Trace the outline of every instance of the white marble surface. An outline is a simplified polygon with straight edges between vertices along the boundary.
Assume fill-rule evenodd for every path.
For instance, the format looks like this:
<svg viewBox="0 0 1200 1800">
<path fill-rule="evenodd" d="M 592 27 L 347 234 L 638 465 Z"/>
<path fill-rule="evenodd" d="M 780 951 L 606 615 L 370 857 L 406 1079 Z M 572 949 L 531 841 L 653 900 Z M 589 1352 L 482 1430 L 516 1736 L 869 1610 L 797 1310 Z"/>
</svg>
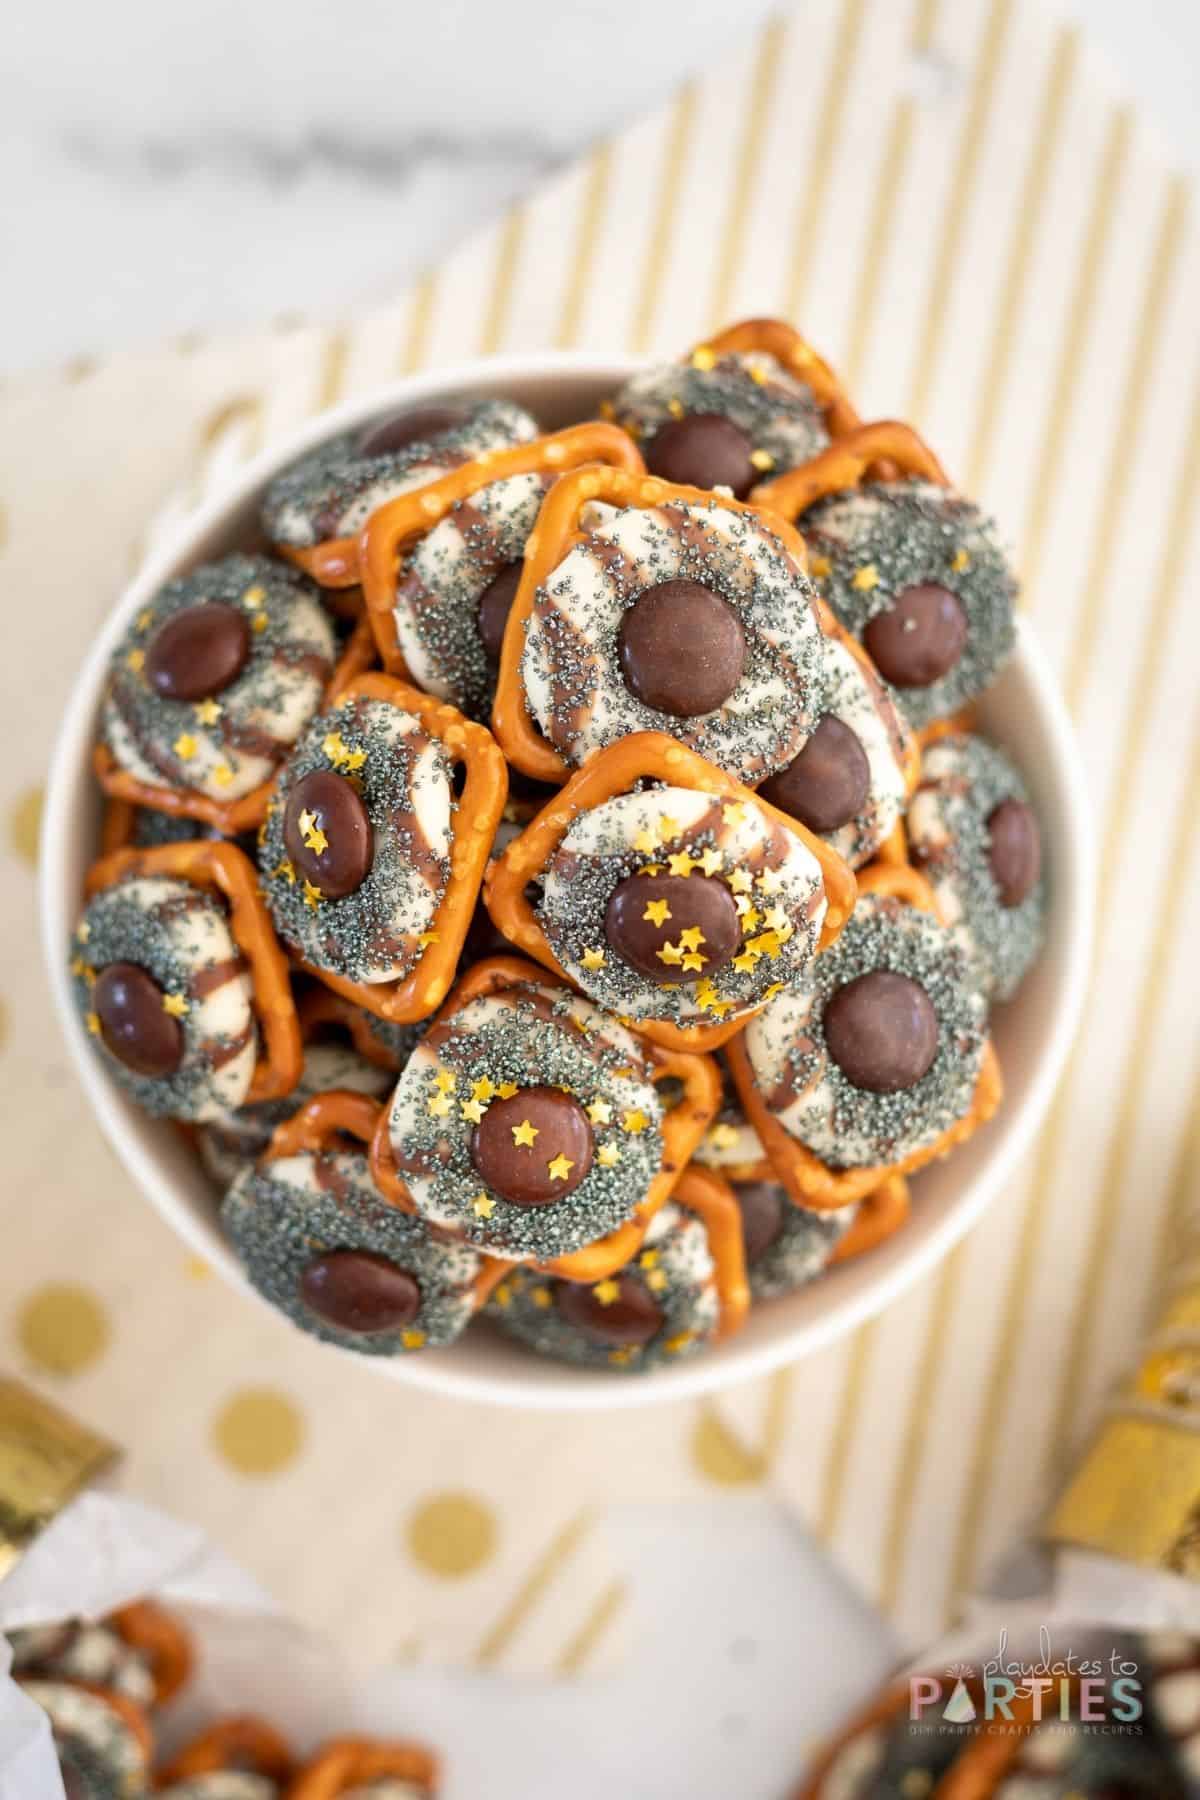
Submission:
<svg viewBox="0 0 1200 1800">
<path fill-rule="evenodd" d="M 172 337 L 249 326 L 284 313 L 319 318 L 395 293 L 453 242 L 592 140 L 665 97 L 687 75 L 766 17 L 771 0 L 638 0 L 637 8 L 612 0 L 507 0 L 503 6 L 452 0 L 422 8 L 408 0 L 340 0 L 338 5 L 302 7 L 286 0 L 192 0 L 186 7 L 141 0 L 47 0 L 13 10 L 0 43 L 0 193 L 7 248 L 0 369 L 28 368 Z M 1200 73 L 1200 9 L 1193 0 L 1074 0 L 1074 11 L 1117 59 L 1136 98 L 1158 119 L 1180 158 L 1200 167 L 1200 119 L 1193 100 Z M 834 0 L 800 0 L 813 11 Z"/>
</svg>

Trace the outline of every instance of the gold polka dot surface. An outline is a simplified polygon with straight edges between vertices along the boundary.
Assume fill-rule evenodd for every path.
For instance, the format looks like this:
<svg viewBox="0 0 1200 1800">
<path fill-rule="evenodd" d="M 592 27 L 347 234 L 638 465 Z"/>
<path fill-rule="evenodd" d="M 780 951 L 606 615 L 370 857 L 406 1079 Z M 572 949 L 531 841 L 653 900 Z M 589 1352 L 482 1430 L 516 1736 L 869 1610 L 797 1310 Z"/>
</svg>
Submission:
<svg viewBox="0 0 1200 1800">
<path fill-rule="evenodd" d="M 38 851 L 38 843 L 43 803 L 43 790 L 40 785 L 27 790 L 16 799 L 10 815 L 9 830 L 11 844 L 16 853 L 31 866 L 36 866 Z"/>
<path fill-rule="evenodd" d="M 278 1473 L 298 1459 L 305 1439 L 305 1424 L 299 1408 L 286 1393 L 268 1388 L 245 1388 L 234 1393 L 219 1411 L 213 1423 L 213 1442 L 218 1456 L 238 1473 L 253 1476 L 266 1476 Z"/>
<path fill-rule="evenodd" d="M 84 1370 L 103 1356 L 113 1334 L 105 1305 L 91 1290 L 75 1284 L 49 1283 L 31 1292 L 17 1312 L 16 1335 L 23 1352 L 40 1371 L 57 1376 L 72 1376 Z"/>
<path fill-rule="evenodd" d="M 470 1575 L 487 1563 L 494 1552 L 498 1536 L 497 1524 L 491 1508 L 476 1496 L 463 1492 L 447 1492 L 431 1496 L 418 1505 L 410 1517 L 407 1528 L 408 1548 L 415 1562 L 428 1572 L 451 1579 Z"/>
</svg>

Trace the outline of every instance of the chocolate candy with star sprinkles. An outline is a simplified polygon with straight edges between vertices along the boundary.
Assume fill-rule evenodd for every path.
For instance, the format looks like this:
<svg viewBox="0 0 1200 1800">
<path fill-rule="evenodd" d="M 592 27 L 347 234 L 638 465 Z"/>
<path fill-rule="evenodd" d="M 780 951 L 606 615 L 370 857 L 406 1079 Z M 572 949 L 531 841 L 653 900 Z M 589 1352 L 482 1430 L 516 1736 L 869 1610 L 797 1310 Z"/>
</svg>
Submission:
<svg viewBox="0 0 1200 1800">
<path fill-rule="evenodd" d="M 490 1189 L 515 1205 L 536 1207 L 552 1204 L 577 1190 L 592 1166 L 594 1147 L 592 1129 L 582 1105 L 570 1095 L 552 1087 L 539 1085 L 520 1090 L 511 1097 L 494 1100 L 472 1132 L 469 1155 L 476 1171 Z"/>
<path fill-rule="evenodd" d="M 716 592 L 689 578 L 674 578 L 644 589 L 624 614 L 618 632 L 618 653 L 623 678 L 630 693 L 648 707 L 676 718 L 700 717 L 719 708 L 741 681 L 748 652 L 742 624 L 734 608 Z"/>
<path fill-rule="evenodd" d="M 775 1182 L 752 1182 L 735 1186 L 734 1192 L 742 1217 L 743 1240 L 747 1264 L 754 1264 L 778 1241 L 784 1226 L 784 1209 L 789 1203 L 783 1189 Z"/>
<path fill-rule="evenodd" d="M 513 561 L 502 568 L 484 590 L 479 599 L 477 627 L 486 657 L 493 666 L 498 667 L 509 614 L 519 586 L 523 567 L 522 561 Z"/>
<path fill-rule="evenodd" d="M 694 873 L 687 876 L 638 874 L 621 881 L 613 891 L 605 912 L 605 935 L 610 946 L 627 963 L 657 984 L 676 984 L 703 979 L 728 963 L 741 945 L 742 933 L 736 903 L 730 889 L 721 879 Z"/>
<path fill-rule="evenodd" d="M 341 899 L 357 890 L 371 870 L 374 846 L 372 825 L 359 792 L 348 779 L 331 770 L 317 769 L 299 779 L 288 794 L 283 821 L 283 839 L 286 852 L 299 875 L 320 889 L 326 899 Z"/>
<path fill-rule="evenodd" d="M 223 602 L 209 601 L 177 611 L 160 626 L 146 646 L 144 672 L 153 691 L 169 701 L 193 702 L 218 694 L 231 685 L 246 664 L 250 649 L 250 629 L 245 612 Z"/>
<path fill-rule="evenodd" d="M 988 863 L 1003 905 L 1007 908 L 1016 907 L 1031 893 L 1039 878 L 1041 861 L 1040 833 L 1036 819 L 1030 807 L 1016 798 L 1007 798 L 994 808 L 987 821 Z"/>
<path fill-rule="evenodd" d="M 184 1052 L 184 1037 L 178 1018 L 165 1011 L 165 992 L 145 969 L 131 962 L 115 962 L 106 967 L 98 974 L 92 992 L 92 1005 L 100 1025 L 100 1035 L 108 1050 L 129 1069 L 152 1080 L 170 1076 L 180 1065 Z"/>
<path fill-rule="evenodd" d="M 823 717 L 796 759 L 764 783 L 760 791 L 769 802 L 817 833 L 829 833 L 852 821 L 862 811 L 870 789 L 870 763 L 858 735 L 840 719 L 830 714 Z"/>
<path fill-rule="evenodd" d="M 927 687 L 947 674 L 959 661 L 967 641 L 967 617 L 960 600 L 948 589 L 935 583 L 922 583 L 902 590 L 887 609 L 876 615 L 865 628 L 862 641 L 883 677 L 899 689 Z"/>
<path fill-rule="evenodd" d="M 463 425 L 468 415 L 460 409 L 447 407 L 411 408 L 393 415 L 367 428 L 358 442 L 357 453 L 363 459 L 400 452 L 415 444 L 424 444 Z"/>
<path fill-rule="evenodd" d="M 626 1272 L 596 1284 L 562 1282 L 556 1290 L 555 1303 L 564 1320 L 594 1343 L 615 1348 L 646 1345 L 664 1325 L 665 1315 L 639 1278 Z"/>
<path fill-rule="evenodd" d="M 410 1323 L 418 1314 L 421 1302 L 420 1287 L 411 1273 L 379 1255 L 363 1250 L 342 1249 L 321 1254 L 304 1269 L 299 1284 L 301 1298 L 312 1311 L 339 1330 L 362 1335 L 394 1331 Z"/>
<path fill-rule="evenodd" d="M 695 413 L 663 423 L 645 449 L 648 471 L 670 483 L 706 489 L 729 488 L 737 499 L 744 498 L 761 475 L 751 459 L 753 447 L 750 436 L 729 417 L 719 413 Z"/>
<path fill-rule="evenodd" d="M 823 1023 L 825 1041 L 830 1055 L 851 1084 L 873 1093 L 890 1094 L 914 1086 L 931 1067 L 937 1050 L 939 1030 L 937 1015 L 927 992 L 919 983 L 892 970 L 880 969 L 868 972 L 836 990 L 825 1005 Z"/>
</svg>

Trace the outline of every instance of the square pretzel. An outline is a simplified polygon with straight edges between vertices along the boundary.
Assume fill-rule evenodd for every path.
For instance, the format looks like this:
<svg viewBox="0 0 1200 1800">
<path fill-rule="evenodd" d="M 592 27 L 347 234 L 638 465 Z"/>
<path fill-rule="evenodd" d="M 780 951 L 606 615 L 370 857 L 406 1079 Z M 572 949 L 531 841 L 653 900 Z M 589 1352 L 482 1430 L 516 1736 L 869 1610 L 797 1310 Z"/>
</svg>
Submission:
<svg viewBox="0 0 1200 1800">
<path fill-rule="evenodd" d="M 773 357 L 788 373 L 801 380 L 810 388 L 824 414 L 827 428 L 833 438 L 841 437 L 858 426 L 859 418 L 834 370 L 796 329 L 785 321 L 773 318 L 757 317 L 738 322 L 692 348 L 688 359 L 759 352 Z"/>
<path fill-rule="evenodd" d="M 188 817 L 210 826 L 229 838 L 257 827 L 265 816 L 278 771 L 239 799 L 224 802 L 192 790 L 147 783 L 120 767 L 107 744 L 97 743 L 92 754 L 93 773 L 111 803 L 104 822 L 102 842 L 105 851 L 130 840 L 134 825 L 133 806 L 151 808 L 175 817 Z M 374 642 L 365 618 L 357 621 L 338 656 L 320 703 L 322 708 L 336 704 L 349 684 L 374 663 Z"/>
<path fill-rule="evenodd" d="M 990 1039 L 985 1039 L 981 1064 L 970 1109 L 929 1144 L 892 1163 L 834 1171 L 787 1131 L 767 1106 L 758 1089 L 744 1042 L 737 1038 L 727 1046 L 728 1064 L 743 1110 L 758 1135 L 776 1176 L 797 1205 L 825 1211 L 863 1200 L 894 1175 L 906 1175 L 946 1155 L 992 1117 L 1001 1102 L 1003 1090 L 999 1064 Z M 877 863 L 859 875 L 858 895 L 890 894 L 936 917 L 938 911 L 926 880 L 908 865 Z"/>
<path fill-rule="evenodd" d="M 493 838 L 504 809 L 508 778 L 503 754 L 487 729 L 464 718 L 456 709 L 384 673 L 375 671 L 354 677 L 338 694 L 338 705 L 357 698 L 377 700 L 415 715 L 428 733 L 439 742 L 452 763 L 465 767 L 465 784 L 452 817 L 450 854 L 451 878 L 430 927 L 437 933 L 407 975 L 378 983 L 355 981 L 298 959 L 299 966 L 336 993 L 392 1023 L 405 1024 L 425 1018 L 441 1004 L 453 981 L 456 966 L 470 925 Z"/>
<path fill-rule="evenodd" d="M 574 1281 L 597 1281 L 617 1271 L 636 1254 L 654 1217 L 670 1197 L 721 1103 L 721 1078 L 717 1066 L 709 1057 L 645 1044 L 646 1057 L 658 1081 L 675 1077 L 683 1087 L 683 1098 L 663 1117 L 663 1164 L 630 1218 L 615 1230 L 576 1251 L 531 1266 Z M 524 985 L 553 986 L 575 991 L 565 979 L 517 957 L 494 957 L 476 964 L 461 978 L 436 1018 L 439 1026 L 449 1021 L 474 1000 Z M 391 1203 L 408 1212 L 417 1212 L 412 1196 L 397 1169 L 388 1131 L 389 1108 L 381 1109 L 371 1148 L 371 1170 L 377 1187 Z"/>
<path fill-rule="evenodd" d="M 341 1796 L 366 1785 L 393 1779 L 433 1793 L 439 1779 L 440 1771 L 437 1756 L 422 1746 L 408 1742 L 383 1742 L 366 1738 L 342 1737 L 325 1743 L 300 1770 L 288 1791 L 288 1800 L 339 1800 Z"/>
<path fill-rule="evenodd" d="M 243 1105 L 284 1097 L 294 1089 L 300 1077 L 303 1058 L 301 1037 L 285 956 L 277 938 L 251 862 L 236 845 L 212 838 L 139 849 L 125 848 L 112 851 L 93 864 L 86 877 L 85 892 L 88 899 L 130 876 L 168 876 L 218 892 L 228 905 L 231 935 L 250 965 L 253 1005 L 260 1032 L 260 1055 Z"/>
<path fill-rule="evenodd" d="M 405 550 L 453 511 L 455 505 L 494 483 L 523 474 L 550 474 L 569 470 L 583 463 L 611 464 L 634 473 L 645 471 L 640 453 L 627 434 L 614 425 L 598 421 L 574 426 L 505 450 L 486 452 L 434 481 L 401 494 L 381 506 L 370 516 L 357 539 L 343 541 L 356 546 L 355 577 L 361 579 L 368 616 L 385 670 L 406 680 L 412 680 L 398 644 L 393 611 L 400 560 Z M 349 551 L 341 552 L 337 567 L 345 566 Z"/>
<path fill-rule="evenodd" d="M 574 819 L 629 790 L 636 781 L 647 778 L 751 806 L 784 828 L 810 851 L 820 868 L 828 904 L 818 948 L 823 950 L 836 939 L 854 907 L 856 879 L 841 857 L 819 837 L 666 733 L 634 733 L 593 756 L 544 807 L 504 852 L 490 863 L 484 882 L 485 905 L 501 933 L 563 980 L 571 980 L 554 954 L 525 892 L 526 885 L 543 873 Z M 680 1026 L 664 1020 L 631 1020 L 629 1029 L 663 1047 L 684 1050 L 713 1050 L 733 1038 L 765 1002 L 730 1021 Z"/>
<path fill-rule="evenodd" d="M 698 1216 L 704 1226 L 715 1268 L 719 1310 L 718 1342 L 735 1334 L 744 1325 L 751 1303 L 746 1267 L 744 1234 L 741 1210 L 730 1182 L 716 1172 L 692 1162 L 681 1177 L 674 1192 L 675 1203 Z"/>
</svg>

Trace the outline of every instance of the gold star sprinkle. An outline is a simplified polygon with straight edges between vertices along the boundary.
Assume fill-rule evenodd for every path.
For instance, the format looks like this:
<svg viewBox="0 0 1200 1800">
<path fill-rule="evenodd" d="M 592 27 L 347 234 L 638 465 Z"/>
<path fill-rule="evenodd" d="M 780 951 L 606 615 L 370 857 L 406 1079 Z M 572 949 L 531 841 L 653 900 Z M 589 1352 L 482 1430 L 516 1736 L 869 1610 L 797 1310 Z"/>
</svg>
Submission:
<svg viewBox="0 0 1200 1800">
<path fill-rule="evenodd" d="M 583 951 L 581 962 L 583 968 L 589 970 L 596 970 L 604 966 L 605 954 L 603 950 L 598 948 L 588 948 Z"/>
<path fill-rule="evenodd" d="M 294 866 L 290 859 L 284 858 L 272 872 L 272 879 L 283 877 L 291 885 L 295 885 L 296 877 Z"/>
<path fill-rule="evenodd" d="M 524 1119 L 516 1126 L 511 1128 L 514 1145 L 532 1147 L 539 1133 L 539 1129 L 534 1126 L 528 1119 Z"/>
<path fill-rule="evenodd" d="M 99 1035 L 101 1028 L 100 1020 L 97 1014 L 93 1011 L 89 1011 L 85 1017 L 85 1021 L 88 1032 L 93 1035 Z"/>
<path fill-rule="evenodd" d="M 645 1278 L 647 1287 L 653 1292 L 662 1292 L 668 1285 L 668 1277 L 662 1269 L 653 1269 Z"/>
<path fill-rule="evenodd" d="M 703 873 L 708 876 L 712 876 L 721 869 L 724 860 L 722 854 L 714 847 L 710 846 L 703 851 L 698 861 Z"/>
<path fill-rule="evenodd" d="M 736 972 L 743 973 L 752 973 L 760 958 L 760 953 L 751 948 L 747 947 L 734 958 L 731 965 Z"/>
<path fill-rule="evenodd" d="M 645 1269 L 654 1268 L 658 1263 L 660 1259 L 658 1250 L 650 1249 L 642 1252 L 638 1259 L 640 1266 Z"/>
<path fill-rule="evenodd" d="M 186 761 L 194 756 L 198 746 L 195 737 L 186 733 L 181 733 L 174 742 L 172 747 L 177 756 L 182 760 Z"/>
<path fill-rule="evenodd" d="M 145 657 L 144 652 L 139 648 L 133 648 L 126 657 L 126 664 L 133 673 L 140 673 L 144 667 Z"/>
<path fill-rule="evenodd" d="M 685 971 L 698 972 L 702 970 L 708 959 L 702 953 L 693 951 L 686 954 L 682 957 L 681 966 Z"/>
<path fill-rule="evenodd" d="M 620 1294 L 619 1283 L 610 1277 L 594 1285 L 592 1289 L 593 1296 L 603 1306 L 609 1306 L 616 1302 Z"/>
<path fill-rule="evenodd" d="M 439 933 L 435 930 L 420 933 L 417 940 L 419 948 L 423 949 L 427 948 L 438 941 Z"/>
<path fill-rule="evenodd" d="M 502 1283 L 496 1289 L 493 1297 L 495 1301 L 502 1309 L 507 1307 L 511 1304 L 512 1296 L 512 1287 L 507 1283 Z"/>
<path fill-rule="evenodd" d="M 685 949 L 694 951 L 707 941 L 704 933 L 699 926 L 692 926 L 680 932 L 679 943 Z"/>
<path fill-rule="evenodd" d="M 653 853 L 658 847 L 658 839 L 654 832 L 647 828 L 643 828 L 636 836 L 633 841 L 633 848 L 645 854 Z"/>
<path fill-rule="evenodd" d="M 668 858 L 668 866 L 671 874 L 677 876 L 688 877 L 697 865 L 696 861 L 687 851 L 671 854 Z"/>
<path fill-rule="evenodd" d="M 472 1208 L 475 1215 L 483 1220 L 491 1217 L 494 1211 L 495 1203 L 493 1199 L 485 1193 L 480 1193 L 472 1203 Z"/>
<path fill-rule="evenodd" d="M 656 958 L 668 965 L 677 966 L 683 962 L 683 952 L 677 944 L 668 941 L 656 951 Z"/>
<path fill-rule="evenodd" d="M 517 1084 L 510 1081 L 502 1083 L 497 1090 L 498 1096 L 503 1099 L 513 1098 L 519 1090 Z"/>
<path fill-rule="evenodd" d="M 450 1113 L 452 1104 L 448 1095 L 442 1091 L 431 1096 L 426 1103 L 427 1111 L 430 1116 L 437 1118 L 445 1117 Z"/>
<path fill-rule="evenodd" d="M 164 993 L 162 1001 L 162 1009 L 167 1015 L 178 1018 L 186 1016 L 190 1010 L 189 1003 L 183 995 Z"/>
<path fill-rule="evenodd" d="M 728 885 L 735 894 L 744 894 L 750 892 L 752 885 L 752 878 L 748 870 L 740 868 L 732 871 L 728 877 Z"/>
<path fill-rule="evenodd" d="M 951 563 L 952 570 L 957 573 L 965 572 L 971 565 L 971 559 L 966 549 L 960 547 L 956 552 Z"/>
<path fill-rule="evenodd" d="M 330 762 L 337 768 L 353 772 L 361 768 L 366 760 L 366 752 L 362 749 L 351 751 L 338 731 L 326 735 L 322 742 L 322 750 Z"/>
<path fill-rule="evenodd" d="M 547 1164 L 547 1171 L 551 1180 L 560 1180 L 565 1182 L 568 1178 L 572 1169 L 575 1165 L 573 1161 L 560 1152 L 554 1159 Z"/>
<path fill-rule="evenodd" d="M 753 362 L 747 366 L 747 372 L 756 385 L 766 385 L 768 380 L 767 372 L 759 362 Z"/>
<path fill-rule="evenodd" d="M 636 872 L 640 875 L 648 877 L 654 877 L 661 873 L 662 864 L 658 863 L 648 863 L 641 866 Z"/>
<path fill-rule="evenodd" d="M 77 926 L 76 937 L 80 943 L 87 943 L 91 935 L 91 926 L 85 919 Z"/>
<path fill-rule="evenodd" d="M 823 579 L 831 573 L 831 563 L 827 557 L 818 555 L 811 558 L 809 567 L 811 575 L 816 579 Z"/>
<path fill-rule="evenodd" d="M 780 932 L 790 931 L 790 922 L 786 911 L 781 907 L 777 905 L 766 910 L 763 916 L 765 924 L 773 930 Z"/>
<path fill-rule="evenodd" d="M 322 890 L 306 879 L 303 885 L 303 896 L 304 904 L 312 910 L 316 910 L 323 897 Z"/>
<path fill-rule="evenodd" d="M 460 1103 L 460 1111 L 463 1118 L 474 1124 L 480 1123 L 484 1115 L 485 1108 L 478 1100 L 470 1099 Z"/>
<path fill-rule="evenodd" d="M 256 584 L 245 591 L 242 597 L 243 605 L 252 612 L 261 609 L 265 600 L 265 589 L 260 585 Z"/>
<path fill-rule="evenodd" d="M 718 359 L 715 351 L 709 345 L 700 345 L 691 353 L 691 363 L 694 368 L 703 372 L 709 371 L 715 367 Z"/>
<path fill-rule="evenodd" d="M 268 619 L 265 612 L 259 612 L 254 615 L 251 622 L 253 631 L 260 633 L 265 631 L 268 627 Z"/>
<path fill-rule="evenodd" d="M 426 1334 L 422 1331 L 415 1329 L 407 1329 L 401 1335 L 401 1341 L 404 1348 L 408 1350 L 414 1350 L 422 1348 L 426 1342 Z"/>
<path fill-rule="evenodd" d="M 764 994 L 764 999 L 769 1000 L 784 991 L 784 984 L 778 981 L 769 985 Z"/>
<path fill-rule="evenodd" d="M 231 784 L 234 778 L 232 770 L 226 762 L 222 761 L 215 765 L 212 770 L 212 778 L 220 787 L 225 787 Z"/>
<path fill-rule="evenodd" d="M 777 869 L 769 868 L 763 868 L 757 879 L 757 887 L 765 894 L 773 894 L 779 892 L 783 885 L 783 877 Z"/>
<path fill-rule="evenodd" d="M 319 856 L 328 846 L 328 839 L 320 825 L 318 815 L 309 809 L 301 812 L 299 820 L 299 827 L 305 846 Z"/>
<path fill-rule="evenodd" d="M 434 1079 L 434 1085 L 439 1091 L 449 1093 L 455 1089 L 457 1082 L 457 1077 L 455 1073 L 449 1070 L 439 1070 Z"/>
<path fill-rule="evenodd" d="M 856 571 L 851 581 L 851 585 L 856 589 L 863 592 L 869 592 L 879 585 L 880 576 L 874 564 L 867 564 Z"/>
<path fill-rule="evenodd" d="M 202 724 L 208 726 L 215 724 L 222 714 L 223 708 L 214 698 L 206 698 L 195 704 L 194 710 L 197 720 Z"/>
<path fill-rule="evenodd" d="M 726 802 L 722 809 L 724 822 L 731 826 L 736 826 L 745 822 L 747 815 L 747 809 L 744 802 Z"/>
<path fill-rule="evenodd" d="M 603 1145 L 597 1150 L 596 1157 L 597 1164 L 602 1167 L 609 1168 L 617 1166 L 620 1159 L 620 1153 L 615 1145 Z"/>
<path fill-rule="evenodd" d="M 148 630 L 154 619 L 153 609 L 146 608 L 139 613 L 135 622 L 137 631 L 142 632 Z"/>
<path fill-rule="evenodd" d="M 586 1109 L 588 1118 L 592 1124 L 597 1125 L 610 1124 L 612 1117 L 612 1109 L 610 1103 L 601 1098 L 596 1098 Z"/>
<path fill-rule="evenodd" d="M 657 927 L 664 925 L 672 916 L 668 902 L 663 899 L 648 902 L 642 916 L 643 920 L 651 923 Z"/>
<path fill-rule="evenodd" d="M 680 822 L 674 818 L 667 815 L 661 815 L 658 822 L 658 833 L 659 841 L 663 843 L 679 835 L 681 828 Z"/>
<path fill-rule="evenodd" d="M 609 1350 L 607 1359 L 612 1366 L 622 1367 L 628 1365 L 634 1358 L 636 1350 L 641 1347 L 628 1346 Z"/>
<path fill-rule="evenodd" d="M 766 450 L 759 447 L 751 451 L 749 459 L 753 467 L 760 472 L 769 472 L 775 468 L 775 458 Z"/>
<path fill-rule="evenodd" d="M 644 1111 L 639 1108 L 627 1111 L 622 1118 L 622 1128 L 628 1133 L 637 1135 L 645 1131 L 649 1124 L 649 1120 Z"/>
<path fill-rule="evenodd" d="M 77 956 L 72 961 L 70 965 L 71 972 L 76 978 L 81 979 L 90 987 L 94 984 L 96 978 L 94 970 L 81 957 Z"/>
<path fill-rule="evenodd" d="M 672 397 L 668 402 L 668 410 L 671 416 L 678 419 L 684 417 L 684 409 L 681 401 L 676 397 Z"/>
<path fill-rule="evenodd" d="M 475 1081 L 472 1087 L 472 1098 L 485 1103 L 491 1100 L 496 1094 L 496 1089 L 490 1078 L 485 1076 Z"/>
<path fill-rule="evenodd" d="M 548 1309 L 552 1304 L 552 1296 L 549 1288 L 543 1286 L 531 1290 L 529 1297 L 535 1306 L 541 1309 Z"/>
<path fill-rule="evenodd" d="M 715 1149 L 729 1149 L 737 1146 L 739 1135 L 737 1128 L 727 1122 L 719 1122 L 711 1127 L 706 1135 L 708 1143 Z"/>
<path fill-rule="evenodd" d="M 664 1351 L 670 1355 L 677 1354 L 692 1344 L 695 1339 L 695 1332 L 685 1331 L 679 1333 L 664 1341 L 663 1346 Z"/>
</svg>

